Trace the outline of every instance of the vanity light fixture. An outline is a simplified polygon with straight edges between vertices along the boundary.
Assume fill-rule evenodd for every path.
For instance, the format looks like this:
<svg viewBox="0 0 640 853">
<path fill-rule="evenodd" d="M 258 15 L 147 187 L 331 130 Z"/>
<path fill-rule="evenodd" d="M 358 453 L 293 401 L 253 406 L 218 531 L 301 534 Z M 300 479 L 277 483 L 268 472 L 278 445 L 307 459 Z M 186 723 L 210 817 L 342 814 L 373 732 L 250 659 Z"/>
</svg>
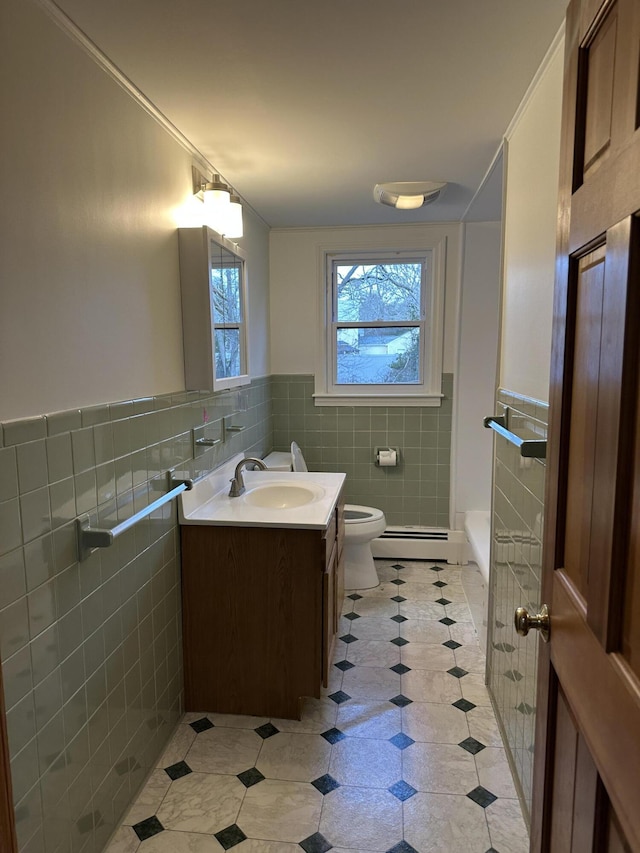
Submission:
<svg viewBox="0 0 640 853">
<path fill-rule="evenodd" d="M 241 238 L 243 234 L 243 219 L 241 199 L 217 172 L 209 179 L 202 174 L 197 167 L 192 165 L 193 196 L 188 218 L 188 225 L 206 225 L 214 230 L 220 235 L 232 240 Z M 182 226 L 188 227 L 185 221 Z"/>
<path fill-rule="evenodd" d="M 220 234 L 224 233 L 223 229 L 227 221 L 229 215 L 230 197 L 231 193 L 229 187 L 223 182 L 218 174 L 214 174 L 212 180 L 205 183 L 202 188 L 206 223 Z"/>
<path fill-rule="evenodd" d="M 243 222 L 242 207 L 240 197 L 232 193 L 230 196 L 230 201 L 226 217 L 224 236 L 231 239 L 240 239 L 243 235 Z"/>
<path fill-rule="evenodd" d="M 423 182 L 391 182 L 376 184 L 373 191 L 373 197 L 376 202 L 404 210 L 418 209 L 437 200 L 447 185 L 447 182 L 425 181 Z"/>
</svg>

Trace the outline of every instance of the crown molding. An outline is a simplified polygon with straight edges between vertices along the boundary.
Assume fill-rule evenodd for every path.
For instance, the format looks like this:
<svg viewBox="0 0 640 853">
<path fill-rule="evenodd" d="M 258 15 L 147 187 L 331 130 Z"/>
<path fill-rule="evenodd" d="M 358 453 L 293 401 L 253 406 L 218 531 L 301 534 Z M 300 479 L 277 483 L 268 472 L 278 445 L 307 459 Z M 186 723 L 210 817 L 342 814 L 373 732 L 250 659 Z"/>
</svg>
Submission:
<svg viewBox="0 0 640 853">
<path fill-rule="evenodd" d="M 193 144 L 144 94 L 70 18 L 53 0 L 35 0 L 45 13 L 104 71 L 149 115 L 186 151 L 191 155 L 197 165 L 201 166 L 203 172 L 214 172 L 215 168 Z"/>
</svg>

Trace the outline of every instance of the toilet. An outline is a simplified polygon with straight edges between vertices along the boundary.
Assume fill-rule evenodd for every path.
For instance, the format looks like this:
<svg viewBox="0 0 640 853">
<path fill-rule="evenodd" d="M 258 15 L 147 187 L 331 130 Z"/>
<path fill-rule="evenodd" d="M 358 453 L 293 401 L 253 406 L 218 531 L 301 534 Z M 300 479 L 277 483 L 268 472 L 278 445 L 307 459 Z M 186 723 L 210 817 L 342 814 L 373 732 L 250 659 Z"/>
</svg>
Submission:
<svg viewBox="0 0 640 853">
<path fill-rule="evenodd" d="M 383 512 L 379 509 L 365 506 L 346 504 L 344 512 L 345 524 L 344 559 L 345 589 L 366 589 L 376 587 L 379 583 L 371 550 L 371 541 L 381 535 L 386 530 L 386 522 Z M 275 451 L 267 455 L 263 460 L 269 470 L 282 471 L 307 472 L 308 468 L 298 444 L 294 441 L 291 445 L 291 452 Z"/>
</svg>

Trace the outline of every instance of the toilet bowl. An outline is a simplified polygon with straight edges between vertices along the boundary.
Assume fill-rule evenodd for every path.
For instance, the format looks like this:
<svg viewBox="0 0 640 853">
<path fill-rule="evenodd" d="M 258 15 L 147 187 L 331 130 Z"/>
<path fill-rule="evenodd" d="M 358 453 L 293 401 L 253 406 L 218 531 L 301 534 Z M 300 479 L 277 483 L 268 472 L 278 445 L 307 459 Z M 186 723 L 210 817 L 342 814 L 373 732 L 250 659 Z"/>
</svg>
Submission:
<svg viewBox="0 0 640 853">
<path fill-rule="evenodd" d="M 344 555 L 345 589 L 366 589 L 376 587 L 379 583 L 371 550 L 371 541 L 382 534 L 386 528 L 386 522 L 383 512 L 379 509 L 365 506 L 346 504 L 344 512 L 345 525 Z M 304 472 L 309 471 L 302 453 L 296 442 L 291 443 L 291 452 L 275 451 L 267 455 L 263 460 L 269 470 Z"/>
</svg>

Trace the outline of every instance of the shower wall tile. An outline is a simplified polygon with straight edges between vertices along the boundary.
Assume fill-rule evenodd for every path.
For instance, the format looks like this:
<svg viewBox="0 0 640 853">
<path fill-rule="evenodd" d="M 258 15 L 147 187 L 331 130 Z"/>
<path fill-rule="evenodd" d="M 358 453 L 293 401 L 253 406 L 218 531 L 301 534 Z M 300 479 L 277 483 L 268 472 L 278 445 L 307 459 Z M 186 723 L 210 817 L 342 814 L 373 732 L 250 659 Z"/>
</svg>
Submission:
<svg viewBox="0 0 640 853">
<path fill-rule="evenodd" d="M 542 539 L 544 511 L 545 461 L 521 457 L 517 448 L 500 437 L 495 438 L 489 633 L 487 662 L 488 684 L 516 771 L 526 811 L 530 815 L 536 702 L 537 656 L 537 637 L 519 638 L 512 624 L 516 607 L 524 606 L 531 612 L 538 612 L 540 604 Z M 546 439 L 549 409 L 545 404 L 499 388 L 497 396 L 497 412 L 509 409 L 509 429 L 523 438 Z"/>
<path fill-rule="evenodd" d="M 286 451 L 293 439 L 301 446 L 310 469 L 320 471 L 340 471 L 347 474 L 346 499 L 350 503 L 376 506 L 383 510 L 389 525 L 417 525 L 448 528 L 449 522 L 451 425 L 453 374 L 443 374 L 442 383 L 443 400 L 440 407 L 315 407 L 313 399 L 315 377 L 308 375 L 277 375 L 272 378 L 274 449 Z M 401 448 L 400 464 L 395 468 L 379 468 L 374 461 L 374 447 L 395 446 Z"/>
<path fill-rule="evenodd" d="M 112 525 L 152 502 L 165 487 L 167 469 L 176 468 L 188 478 L 204 474 L 238 452 L 263 455 L 273 448 L 270 379 L 264 377 L 239 391 L 218 393 L 185 392 L 111 403 L 0 424 L 0 642 L 18 839 L 20 853 L 99 853 L 164 747 L 182 711 L 182 666 L 179 533 L 175 503 L 167 504 L 118 538 L 111 548 L 97 550 L 81 564 L 77 560 L 75 518 L 87 513 L 92 522 Z M 219 429 L 220 418 L 235 411 L 245 429 L 223 444 L 192 457 L 191 428 L 206 422 Z"/>
</svg>

